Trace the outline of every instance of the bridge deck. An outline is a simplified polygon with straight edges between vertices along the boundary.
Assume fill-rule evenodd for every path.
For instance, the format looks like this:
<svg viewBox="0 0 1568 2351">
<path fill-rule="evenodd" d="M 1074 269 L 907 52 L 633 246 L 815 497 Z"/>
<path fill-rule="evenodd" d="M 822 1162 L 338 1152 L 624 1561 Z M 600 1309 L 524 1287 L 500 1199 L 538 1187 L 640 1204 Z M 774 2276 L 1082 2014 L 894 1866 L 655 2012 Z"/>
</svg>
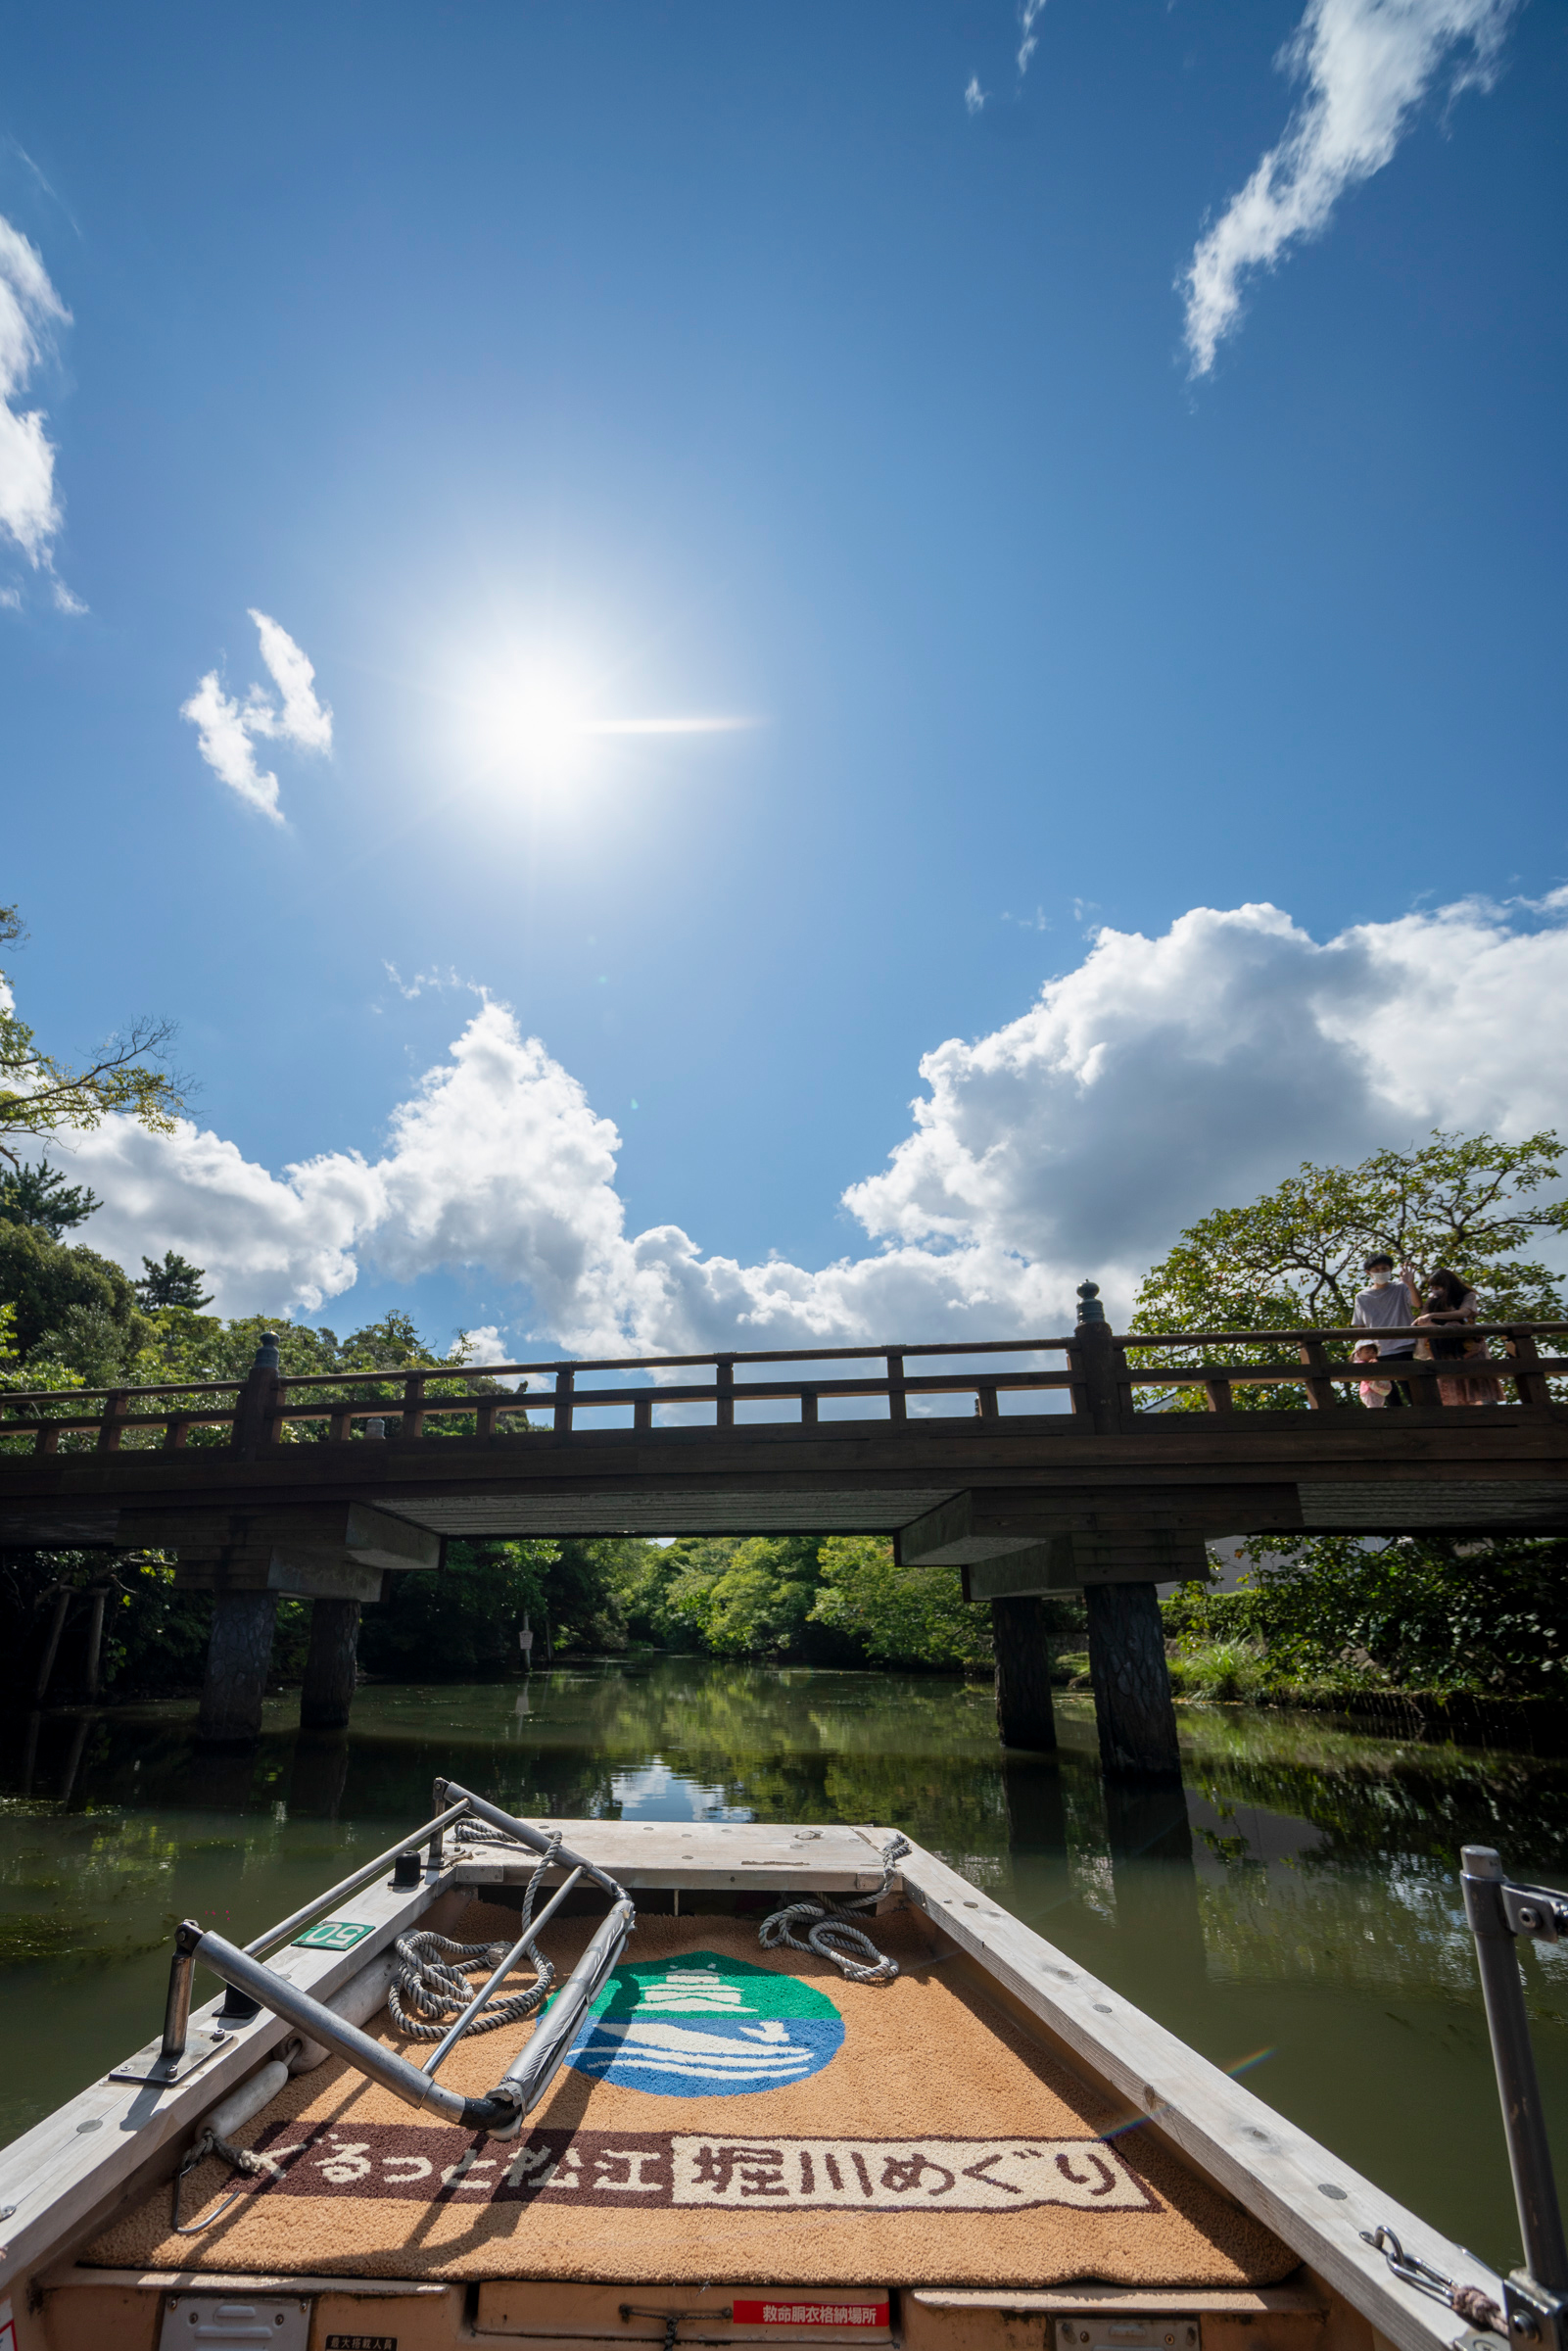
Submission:
<svg viewBox="0 0 1568 2351">
<path fill-rule="evenodd" d="M 0 1542 L 200 1546 L 235 1513 L 259 1518 L 360 1502 L 442 1536 L 901 1532 L 964 1492 L 987 1497 L 1006 1542 L 987 1544 L 976 1557 L 1059 1530 L 1141 1522 L 1208 1536 L 1291 1528 L 1385 1532 L 1420 1526 L 1568 1528 L 1568 1407 L 1501 1407 L 1485 1411 L 1310 1412 L 1206 1416 L 1132 1414 L 1118 1432 L 1096 1433 L 1079 1415 L 1009 1415 L 989 1421 L 842 1421 L 810 1427 L 678 1428 L 470 1439 L 439 1437 L 279 1445 L 240 1459 L 227 1449 L 37 1455 L 0 1462 Z"/>
</svg>

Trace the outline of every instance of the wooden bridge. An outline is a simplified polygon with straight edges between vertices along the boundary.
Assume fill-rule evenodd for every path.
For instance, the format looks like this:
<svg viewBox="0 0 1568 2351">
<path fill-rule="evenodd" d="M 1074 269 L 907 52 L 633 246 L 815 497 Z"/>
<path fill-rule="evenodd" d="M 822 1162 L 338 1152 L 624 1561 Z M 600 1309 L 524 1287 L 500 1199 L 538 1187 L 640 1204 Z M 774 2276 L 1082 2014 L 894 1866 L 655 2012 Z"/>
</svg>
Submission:
<svg viewBox="0 0 1568 2351">
<path fill-rule="evenodd" d="M 1406 1410 L 1362 1411 L 1349 1330 L 1113 1334 L 1090 1283 L 1075 1331 L 1054 1339 L 545 1363 L 285 1377 L 267 1340 L 246 1380 L 0 1398 L 0 1545 L 162 1550 L 176 1556 L 178 1584 L 216 1595 L 203 1728 L 214 1739 L 255 1735 L 278 1596 L 302 1593 L 316 1602 L 303 1719 L 346 1720 L 360 1605 L 380 1599 L 386 1574 L 438 1567 L 446 1539 L 627 1534 L 882 1533 L 904 1564 L 958 1564 L 970 1599 L 994 1605 L 1004 1729 L 1018 1744 L 1050 1745 L 1049 1700 L 1033 1621 L 1042 1592 L 1084 1589 L 1103 1751 L 1110 1769 L 1169 1776 L 1176 1752 L 1155 1585 L 1205 1573 L 1204 1544 L 1229 1534 L 1568 1533 L 1568 1404 L 1554 1400 L 1566 1323 L 1480 1325 L 1504 1401 L 1479 1410 L 1443 1406 L 1436 1384 L 1454 1363 L 1384 1362 L 1413 1400 Z"/>
</svg>

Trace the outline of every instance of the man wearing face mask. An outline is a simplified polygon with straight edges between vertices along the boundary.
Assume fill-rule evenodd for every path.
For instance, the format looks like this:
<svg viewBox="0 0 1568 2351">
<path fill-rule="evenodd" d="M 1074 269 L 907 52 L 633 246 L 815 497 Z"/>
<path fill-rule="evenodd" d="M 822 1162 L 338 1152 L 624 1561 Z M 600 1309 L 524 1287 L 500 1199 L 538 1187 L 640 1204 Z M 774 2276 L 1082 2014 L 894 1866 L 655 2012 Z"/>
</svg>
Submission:
<svg viewBox="0 0 1568 2351">
<path fill-rule="evenodd" d="M 1369 1254 L 1363 1263 L 1368 1285 L 1355 1297 L 1352 1324 L 1377 1332 L 1406 1330 L 1423 1309 L 1413 1270 L 1405 1265 L 1398 1280 L 1394 1275 L 1393 1259 L 1387 1252 Z M 1413 1357 L 1416 1343 L 1414 1334 L 1376 1338 L 1382 1364 Z M 1388 1406 L 1407 1406 L 1410 1400 L 1407 1384 L 1399 1380 L 1391 1381 Z"/>
</svg>

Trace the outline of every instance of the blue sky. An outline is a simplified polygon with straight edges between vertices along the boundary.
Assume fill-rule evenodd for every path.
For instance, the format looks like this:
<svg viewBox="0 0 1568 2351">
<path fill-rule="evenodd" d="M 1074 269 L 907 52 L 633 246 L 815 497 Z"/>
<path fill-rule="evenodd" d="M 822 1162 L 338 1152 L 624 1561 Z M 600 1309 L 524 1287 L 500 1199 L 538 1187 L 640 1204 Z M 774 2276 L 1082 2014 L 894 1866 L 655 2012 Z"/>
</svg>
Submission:
<svg viewBox="0 0 1568 2351">
<path fill-rule="evenodd" d="M 1564 19 L 1502 0 L 1047 0 L 1023 32 L 1016 5 L 349 7 L 125 10 L 12 10 L 0 116 L 11 415 L 45 419 L 0 442 L 0 682 L 6 718 L 7 877 L 33 933 L 11 977 L 46 1043 L 80 1050 L 133 1011 L 177 1019 L 195 1128 L 166 1145 L 105 1130 L 78 1157 L 108 1205 L 83 1237 L 125 1259 L 175 1245 L 215 1270 L 224 1308 L 308 1311 L 342 1328 L 402 1303 L 437 1336 L 476 1323 L 513 1346 L 772 1344 L 1034 1327 L 1092 1271 L 1120 1298 L 1181 1223 L 1292 1169 L 1447 1126 L 1568 1121 L 1563 794 Z M 182 710 L 211 674 L 245 736 L 281 822 L 219 779 Z M 312 666 L 325 749 L 290 733 L 250 614 L 264 614 Z M 1240 313 L 1192 313 L 1181 286 L 1203 240 Z M 696 718 L 742 722 L 705 733 L 593 730 Z"/>
</svg>

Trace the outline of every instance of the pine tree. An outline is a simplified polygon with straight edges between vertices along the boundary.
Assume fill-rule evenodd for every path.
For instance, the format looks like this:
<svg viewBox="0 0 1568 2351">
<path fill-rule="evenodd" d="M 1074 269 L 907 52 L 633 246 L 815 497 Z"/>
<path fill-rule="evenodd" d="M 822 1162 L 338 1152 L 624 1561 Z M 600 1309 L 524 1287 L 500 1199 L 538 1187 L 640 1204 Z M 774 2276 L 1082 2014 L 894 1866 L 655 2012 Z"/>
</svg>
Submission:
<svg viewBox="0 0 1568 2351">
<path fill-rule="evenodd" d="M 142 1261 L 146 1273 L 133 1284 L 139 1304 L 149 1313 L 176 1307 L 199 1312 L 212 1303 L 211 1295 L 202 1294 L 201 1287 L 206 1271 L 193 1265 L 170 1249 L 161 1265 L 144 1256 Z"/>
<path fill-rule="evenodd" d="M 83 1223 L 103 1203 L 88 1187 L 68 1184 L 63 1173 L 42 1162 L 0 1171 L 0 1221 L 41 1228 L 57 1242 L 65 1229 Z"/>
</svg>

